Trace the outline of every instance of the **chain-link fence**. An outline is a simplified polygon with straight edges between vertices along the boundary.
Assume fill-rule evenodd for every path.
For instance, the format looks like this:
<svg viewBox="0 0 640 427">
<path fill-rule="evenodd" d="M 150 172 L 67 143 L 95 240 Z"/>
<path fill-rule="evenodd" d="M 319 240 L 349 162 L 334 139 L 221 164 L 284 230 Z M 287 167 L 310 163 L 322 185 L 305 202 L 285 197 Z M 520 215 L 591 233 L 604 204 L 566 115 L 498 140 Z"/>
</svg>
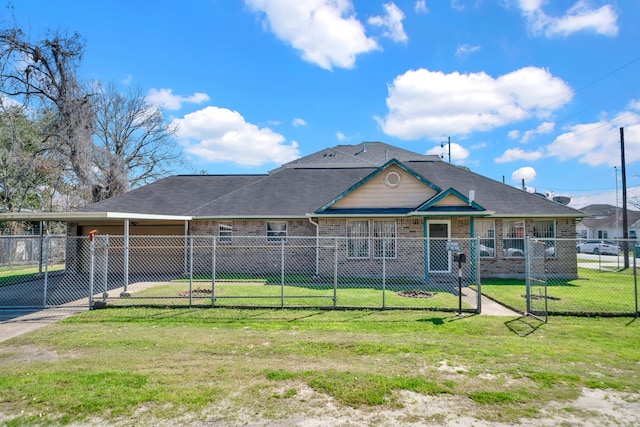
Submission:
<svg viewBox="0 0 640 427">
<path fill-rule="evenodd" d="M 0 236 L 0 309 L 22 309 L 67 306 L 76 306 L 88 303 L 89 289 L 88 284 L 90 280 L 88 272 L 75 268 L 79 265 L 88 264 L 90 260 L 88 247 L 90 242 L 85 238 L 69 238 L 65 236 Z"/>
<path fill-rule="evenodd" d="M 0 236 L 0 307 L 46 307 L 68 305 L 127 305 L 239 307 L 400 308 L 482 312 L 482 298 L 488 298 L 516 312 L 544 316 L 548 314 L 638 315 L 636 257 L 640 256 L 640 248 L 631 241 L 600 242 L 553 239 L 541 241 L 524 238 L 522 243 L 482 239 L 423 239 L 265 236 L 259 237 L 215 236 L 97 236 L 91 241 L 86 237 Z"/>
</svg>

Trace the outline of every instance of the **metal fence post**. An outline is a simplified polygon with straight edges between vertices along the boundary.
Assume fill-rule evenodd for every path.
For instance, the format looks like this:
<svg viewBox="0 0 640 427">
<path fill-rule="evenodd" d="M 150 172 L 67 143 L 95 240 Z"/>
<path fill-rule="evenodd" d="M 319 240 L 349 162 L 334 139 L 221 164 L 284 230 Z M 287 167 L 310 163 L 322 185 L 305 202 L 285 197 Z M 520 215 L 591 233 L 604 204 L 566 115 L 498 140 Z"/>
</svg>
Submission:
<svg viewBox="0 0 640 427">
<path fill-rule="evenodd" d="M 476 267 L 475 270 L 475 278 L 477 289 L 477 314 L 481 314 L 482 310 L 482 298 L 481 279 L 480 270 L 481 266 L 480 251 L 480 237 L 476 237 L 476 244 L 474 248 L 474 252 L 475 256 L 474 263 Z"/>
<path fill-rule="evenodd" d="M 130 224 L 127 218 L 124 223 L 125 230 L 124 231 L 125 234 L 124 239 L 124 260 L 123 273 L 124 277 L 123 288 L 123 293 L 120 295 L 126 297 L 131 296 L 128 294 L 129 274 L 129 260 L 130 242 L 130 238 L 129 234 L 130 230 Z"/>
<path fill-rule="evenodd" d="M 109 251 L 109 235 L 105 235 L 103 239 L 104 251 L 105 251 L 104 260 L 104 275 L 103 279 L 104 285 L 103 300 L 106 301 L 108 297 L 108 275 L 109 261 L 108 257 Z"/>
<path fill-rule="evenodd" d="M 211 300 L 212 306 L 215 306 L 215 294 L 216 272 L 216 238 L 214 235 L 212 238 L 212 244 L 211 267 L 212 285 Z"/>
<path fill-rule="evenodd" d="M 92 235 L 90 235 L 90 261 L 89 284 L 89 310 L 93 309 L 93 302 L 94 284 L 95 252 L 95 242 Z"/>
<path fill-rule="evenodd" d="M 386 305 L 385 296 L 386 298 L 386 252 L 385 241 L 383 238 L 382 243 L 382 309 L 385 309 Z"/>
<path fill-rule="evenodd" d="M 633 264 L 634 287 L 635 303 L 635 315 L 636 319 L 639 316 L 638 297 L 637 272 L 636 257 L 635 251 L 634 249 Z"/>
<path fill-rule="evenodd" d="M 526 302 L 526 311 L 525 315 L 529 315 L 531 312 L 531 299 L 530 264 L 529 237 L 525 236 L 524 252 L 525 262 L 525 284 L 526 290 L 525 288 Z"/>
<path fill-rule="evenodd" d="M 50 242 L 50 235 L 47 235 L 46 238 L 45 250 L 44 269 L 44 283 L 43 306 L 45 307 L 47 306 L 48 290 L 48 268 L 49 264 Z"/>
<path fill-rule="evenodd" d="M 189 307 L 193 306 L 192 305 L 193 293 L 193 242 L 194 236 L 189 236 L 189 292 Z"/>
<path fill-rule="evenodd" d="M 333 289 L 334 293 L 333 300 L 333 307 L 336 308 L 337 304 L 337 297 L 338 275 L 338 242 L 337 238 L 334 238 L 334 257 L 333 280 Z"/>
<path fill-rule="evenodd" d="M 285 271 L 285 261 L 284 242 L 284 238 L 281 238 L 281 308 L 284 308 L 285 304 L 285 275 L 284 277 Z"/>
</svg>

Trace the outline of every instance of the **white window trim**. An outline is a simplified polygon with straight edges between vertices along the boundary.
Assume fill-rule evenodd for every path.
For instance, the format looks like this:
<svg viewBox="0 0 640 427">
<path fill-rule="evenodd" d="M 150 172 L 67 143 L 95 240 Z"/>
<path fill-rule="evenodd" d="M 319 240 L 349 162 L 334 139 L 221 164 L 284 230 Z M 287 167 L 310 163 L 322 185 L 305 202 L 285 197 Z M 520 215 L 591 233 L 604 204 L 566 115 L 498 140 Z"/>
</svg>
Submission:
<svg viewBox="0 0 640 427">
<path fill-rule="evenodd" d="M 393 256 L 385 256 L 384 252 L 382 256 L 376 256 L 375 240 L 374 241 L 374 246 L 373 251 L 374 259 L 397 259 L 397 220 L 372 220 L 373 227 L 370 227 L 370 232 L 372 236 L 372 239 L 385 240 L 393 240 Z M 393 237 L 388 237 L 376 238 L 373 234 L 375 227 L 375 222 L 393 222 L 394 229 L 393 232 Z"/>
<path fill-rule="evenodd" d="M 371 255 L 371 243 L 370 241 L 371 225 L 369 220 L 346 220 L 345 234 L 347 239 L 346 246 L 346 255 L 347 259 L 369 259 Z M 361 240 L 365 242 L 367 248 L 367 252 L 366 256 L 350 256 L 350 250 L 349 244 L 350 240 Z M 367 236 L 357 237 L 349 236 L 349 224 L 354 222 L 367 222 Z"/>
<path fill-rule="evenodd" d="M 218 242 L 223 243 L 231 243 L 233 234 L 233 221 L 220 221 L 218 224 Z"/>
<path fill-rule="evenodd" d="M 526 222 L 523 218 L 522 220 L 503 220 L 502 227 L 502 233 L 503 231 L 502 239 L 504 258 L 520 259 L 524 258 L 524 251 L 526 228 Z M 522 237 L 510 237 L 506 236 L 505 229 L 505 223 L 522 223 Z M 522 248 L 513 248 L 522 252 L 522 255 L 509 255 L 507 251 L 509 248 L 504 247 L 505 240 L 522 241 Z"/>
<path fill-rule="evenodd" d="M 287 221 L 266 221 L 265 223 L 266 239 L 268 243 L 279 243 L 287 241 L 288 231 L 288 225 Z M 284 224 L 284 231 L 269 230 L 269 224 Z M 283 235 L 277 234 L 273 233 L 283 233 Z"/>
<path fill-rule="evenodd" d="M 476 226 L 482 223 L 492 223 L 493 237 L 487 237 L 483 235 L 475 234 L 480 240 L 481 245 L 483 241 L 492 240 L 494 245 L 489 247 L 494 251 L 493 255 L 483 255 L 480 249 L 480 258 L 496 258 L 496 220 L 476 220 Z"/>
<path fill-rule="evenodd" d="M 547 246 L 547 242 L 552 242 L 552 246 L 555 248 L 554 253 L 550 258 L 557 258 L 557 246 L 556 242 L 557 236 L 557 222 L 555 219 L 549 220 L 537 219 L 539 220 L 532 220 L 531 222 L 532 232 L 534 239 L 539 240 L 537 241 L 545 242 L 545 249 Z M 543 221 L 551 221 L 553 224 L 553 237 L 543 237 L 535 236 L 534 231 L 536 221 L 537 222 L 541 222 Z"/>
</svg>

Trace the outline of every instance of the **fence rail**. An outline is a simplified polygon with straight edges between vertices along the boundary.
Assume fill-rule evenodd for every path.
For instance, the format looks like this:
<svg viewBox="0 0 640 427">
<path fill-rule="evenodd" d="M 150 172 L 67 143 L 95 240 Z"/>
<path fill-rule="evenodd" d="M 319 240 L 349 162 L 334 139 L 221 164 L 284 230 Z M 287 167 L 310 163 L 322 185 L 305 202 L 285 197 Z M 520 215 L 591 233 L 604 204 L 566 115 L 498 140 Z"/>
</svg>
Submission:
<svg viewBox="0 0 640 427">
<path fill-rule="evenodd" d="M 399 308 L 481 312 L 483 295 L 519 313 L 535 314 L 638 315 L 638 300 L 636 263 L 640 248 L 630 241 L 616 241 L 605 250 L 603 246 L 586 246 L 579 240 L 527 241 L 520 251 L 498 251 L 486 245 L 486 239 L 348 239 L 344 237 L 290 237 L 267 240 L 263 237 L 234 237 L 221 240 L 218 236 L 97 236 L 92 240 L 86 237 L 49 236 L 0 236 L 0 308 L 123 305 L 243 307 Z"/>
</svg>

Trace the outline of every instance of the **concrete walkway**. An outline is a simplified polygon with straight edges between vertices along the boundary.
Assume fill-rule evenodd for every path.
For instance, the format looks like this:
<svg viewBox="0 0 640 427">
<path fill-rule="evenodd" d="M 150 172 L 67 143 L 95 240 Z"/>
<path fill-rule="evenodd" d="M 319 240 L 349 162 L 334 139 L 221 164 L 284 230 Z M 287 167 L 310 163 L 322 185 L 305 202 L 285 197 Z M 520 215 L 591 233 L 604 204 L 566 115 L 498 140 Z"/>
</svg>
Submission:
<svg viewBox="0 0 640 427">
<path fill-rule="evenodd" d="M 521 314 L 510 309 L 482 295 L 481 298 L 481 315 L 499 316 L 516 317 L 521 317 Z M 473 307 L 477 306 L 477 297 L 478 295 L 476 291 L 470 288 L 463 288 L 463 301 Z"/>
</svg>

